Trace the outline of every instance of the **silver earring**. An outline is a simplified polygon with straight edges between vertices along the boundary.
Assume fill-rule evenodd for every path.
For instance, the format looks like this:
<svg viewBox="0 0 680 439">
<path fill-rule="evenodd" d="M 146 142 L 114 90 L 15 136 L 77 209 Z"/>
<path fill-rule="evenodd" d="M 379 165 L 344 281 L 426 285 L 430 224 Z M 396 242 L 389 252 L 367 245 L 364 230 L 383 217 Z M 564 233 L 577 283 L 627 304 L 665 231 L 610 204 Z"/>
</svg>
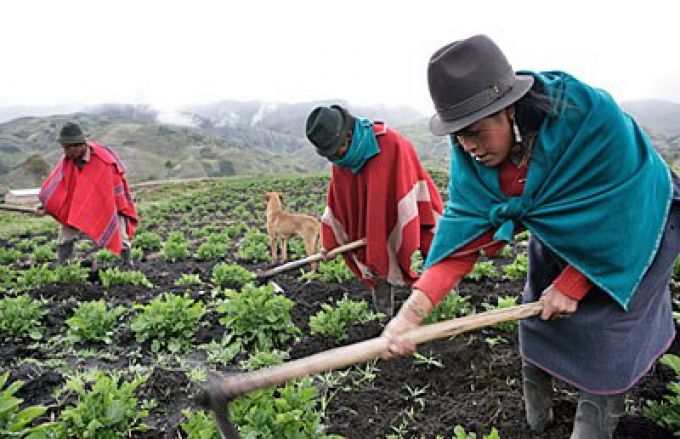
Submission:
<svg viewBox="0 0 680 439">
<path fill-rule="evenodd" d="M 515 119 L 513 119 L 512 122 L 512 127 L 514 135 L 515 143 L 519 145 L 522 141 L 522 137 L 518 126 Z"/>
</svg>

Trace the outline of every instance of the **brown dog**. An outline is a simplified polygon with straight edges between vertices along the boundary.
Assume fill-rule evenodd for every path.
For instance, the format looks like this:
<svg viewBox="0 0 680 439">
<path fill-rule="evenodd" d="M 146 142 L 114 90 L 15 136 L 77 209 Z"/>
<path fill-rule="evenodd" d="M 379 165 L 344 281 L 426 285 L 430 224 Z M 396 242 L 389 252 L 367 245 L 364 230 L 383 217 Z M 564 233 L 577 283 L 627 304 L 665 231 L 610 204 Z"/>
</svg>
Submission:
<svg viewBox="0 0 680 439">
<path fill-rule="evenodd" d="M 271 252 L 271 257 L 273 262 L 277 262 L 277 238 L 281 237 L 281 261 L 287 261 L 287 239 L 291 236 L 296 235 L 302 238 L 304 242 L 305 250 L 308 256 L 315 254 L 319 249 L 319 238 L 320 222 L 312 216 L 301 214 L 291 214 L 283 211 L 283 194 L 276 192 L 265 192 L 265 199 L 267 206 L 266 216 L 267 220 L 267 230 L 269 237 Z M 316 270 L 316 263 L 312 263 L 312 270 Z"/>
</svg>

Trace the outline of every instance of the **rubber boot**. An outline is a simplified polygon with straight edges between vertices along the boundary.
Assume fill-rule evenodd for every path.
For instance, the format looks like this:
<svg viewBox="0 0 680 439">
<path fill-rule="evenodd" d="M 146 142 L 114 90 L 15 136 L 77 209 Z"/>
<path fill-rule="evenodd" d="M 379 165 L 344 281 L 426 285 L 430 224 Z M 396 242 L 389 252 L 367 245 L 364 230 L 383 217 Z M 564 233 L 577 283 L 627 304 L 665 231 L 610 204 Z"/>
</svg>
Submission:
<svg viewBox="0 0 680 439">
<path fill-rule="evenodd" d="M 394 313 L 394 292 L 392 287 L 389 283 L 381 282 L 372 289 L 372 296 L 374 309 L 377 311 L 387 315 L 388 317 L 392 317 Z"/>
<path fill-rule="evenodd" d="M 618 423 L 620 419 L 625 413 L 625 394 L 602 396 L 588 393 L 581 391 L 574 423 L 574 428 L 570 439 L 611 439 Z"/>
<path fill-rule="evenodd" d="M 57 265 L 63 265 L 67 263 L 73 252 L 74 242 L 70 241 L 71 242 L 66 242 L 62 244 L 57 244 Z"/>
<path fill-rule="evenodd" d="M 121 251 L 120 256 L 121 260 L 119 265 L 119 269 L 123 271 L 126 270 L 130 270 L 134 268 L 134 265 L 132 260 L 131 247 L 123 247 Z"/>
<path fill-rule="evenodd" d="M 523 388 L 527 423 L 532 431 L 539 434 L 544 432 L 547 427 L 552 424 L 554 417 L 552 405 L 553 385 L 551 376 L 537 367 L 523 360 L 522 365 Z"/>
</svg>

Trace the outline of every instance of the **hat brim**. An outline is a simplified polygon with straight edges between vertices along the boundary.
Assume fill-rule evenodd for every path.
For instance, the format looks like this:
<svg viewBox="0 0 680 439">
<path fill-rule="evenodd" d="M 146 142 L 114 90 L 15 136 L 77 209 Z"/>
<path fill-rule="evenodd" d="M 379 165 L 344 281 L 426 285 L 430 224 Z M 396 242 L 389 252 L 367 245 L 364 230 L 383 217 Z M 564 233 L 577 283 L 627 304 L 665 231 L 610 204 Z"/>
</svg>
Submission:
<svg viewBox="0 0 680 439">
<path fill-rule="evenodd" d="M 335 155 L 343 144 L 348 133 L 353 127 L 354 119 L 342 106 L 333 105 L 329 108 L 336 108 L 341 112 L 343 120 L 341 130 L 340 128 L 340 133 L 332 144 L 322 150 L 318 147 L 316 148 L 318 154 L 323 156 L 329 158 Z"/>
<path fill-rule="evenodd" d="M 516 75 L 517 80 L 509 91 L 499 99 L 488 106 L 476 112 L 459 119 L 449 121 L 441 119 L 438 114 L 432 116 L 429 123 L 429 129 L 435 135 L 442 136 L 454 133 L 476 122 L 501 110 L 517 101 L 527 93 L 533 85 L 534 79 L 532 76 L 522 75 Z"/>
<path fill-rule="evenodd" d="M 76 145 L 85 144 L 87 140 L 83 137 L 71 137 L 69 138 L 62 138 L 58 140 L 59 144 L 68 146 L 72 145 Z"/>
</svg>

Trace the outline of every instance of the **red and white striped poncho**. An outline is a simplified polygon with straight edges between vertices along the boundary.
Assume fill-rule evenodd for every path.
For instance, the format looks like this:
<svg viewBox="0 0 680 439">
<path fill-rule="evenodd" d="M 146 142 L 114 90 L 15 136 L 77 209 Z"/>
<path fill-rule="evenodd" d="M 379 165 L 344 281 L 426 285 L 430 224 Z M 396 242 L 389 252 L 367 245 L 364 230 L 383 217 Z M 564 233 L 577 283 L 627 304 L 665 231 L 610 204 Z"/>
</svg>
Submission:
<svg viewBox="0 0 680 439">
<path fill-rule="evenodd" d="M 349 168 L 334 165 L 327 197 L 327 204 L 322 220 L 322 246 L 327 250 L 366 237 L 367 243 L 365 247 L 343 255 L 352 272 L 367 285 L 372 288 L 378 281 L 386 281 L 395 285 L 410 285 L 419 277 L 411 269 L 411 256 L 419 247 L 425 254 L 428 250 L 443 206 L 440 194 L 431 178 L 422 166 L 413 146 L 405 137 L 381 123 L 374 123 L 374 129 L 381 153 L 369 159 L 358 174 L 353 174 Z"/>
</svg>

